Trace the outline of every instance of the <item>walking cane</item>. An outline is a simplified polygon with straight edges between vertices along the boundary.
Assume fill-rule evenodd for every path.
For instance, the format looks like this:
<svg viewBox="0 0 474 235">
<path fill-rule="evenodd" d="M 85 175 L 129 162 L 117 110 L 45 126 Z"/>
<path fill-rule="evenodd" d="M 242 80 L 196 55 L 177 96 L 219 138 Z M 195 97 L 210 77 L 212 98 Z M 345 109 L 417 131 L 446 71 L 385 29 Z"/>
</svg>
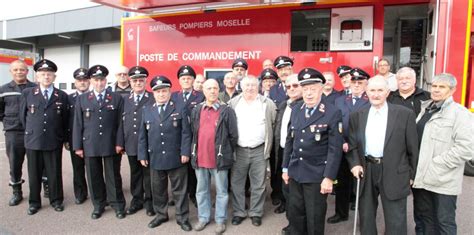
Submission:
<svg viewBox="0 0 474 235">
<path fill-rule="evenodd" d="M 358 211 L 359 203 L 359 199 L 360 183 L 360 175 L 357 179 L 356 194 L 355 211 L 354 222 L 353 231 L 353 235 L 356 235 L 357 223 Z"/>
</svg>

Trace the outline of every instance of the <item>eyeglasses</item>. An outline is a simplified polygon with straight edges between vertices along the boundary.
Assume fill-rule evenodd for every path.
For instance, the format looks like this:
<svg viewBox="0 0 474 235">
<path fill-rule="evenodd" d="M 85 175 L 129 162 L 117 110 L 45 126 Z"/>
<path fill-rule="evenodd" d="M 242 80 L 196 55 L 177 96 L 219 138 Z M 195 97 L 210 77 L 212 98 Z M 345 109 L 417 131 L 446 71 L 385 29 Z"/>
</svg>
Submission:
<svg viewBox="0 0 474 235">
<path fill-rule="evenodd" d="M 123 76 L 121 77 L 126 76 L 127 76 L 127 73 L 118 73 L 115 75 L 119 76 Z"/>
<path fill-rule="evenodd" d="M 301 85 L 297 84 L 292 84 L 290 85 L 285 85 L 286 89 L 288 90 L 292 88 L 296 89 L 297 88 Z"/>
</svg>

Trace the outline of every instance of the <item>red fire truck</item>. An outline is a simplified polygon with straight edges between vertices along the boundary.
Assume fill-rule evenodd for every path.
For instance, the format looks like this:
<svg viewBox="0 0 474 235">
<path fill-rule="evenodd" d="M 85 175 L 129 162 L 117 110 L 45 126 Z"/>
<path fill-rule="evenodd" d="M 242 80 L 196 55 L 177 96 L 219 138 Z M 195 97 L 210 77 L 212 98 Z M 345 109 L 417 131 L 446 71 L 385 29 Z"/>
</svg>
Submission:
<svg viewBox="0 0 474 235">
<path fill-rule="evenodd" d="M 125 66 L 142 65 L 149 69 L 152 75 L 163 74 L 175 80 L 179 65 L 188 64 L 207 77 L 219 79 L 228 71 L 233 60 L 237 58 L 245 58 L 249 64 L 249 74 L 258 75 L 262 69 L 262 62 L 266 59 L 273 59 L 280 55 L 287 55 L 295 59 L 295 72 L 304 67 L 314 67 L 321 71 L 335 71 L 339 65 L 345 65 L 361 67 L 372 75 L 376 73 L 378 60 L 385 58 L 392 63 L 392 73 L 402 66 L 410 66 L 416 70 L 418 86 L 429 89 L 433 74 L 444 72 L 452 73 L 459 80 L 454 98 L 474 112 L 474 86 L 472 57 L 474 48 L 471 44 L 471 36 L 474 30 L 471 26 L 472 0 L 323 0 L 296 2 L 260 0 L 238 1 L 226 0 L 222 1 L 198 0 L 185 1 L 159 0 L 140 1 L 136 0 L 96 0 L 95 2 L 136 12 L 141 15 L 122 19 L 122 61 Z"/>
</svg>

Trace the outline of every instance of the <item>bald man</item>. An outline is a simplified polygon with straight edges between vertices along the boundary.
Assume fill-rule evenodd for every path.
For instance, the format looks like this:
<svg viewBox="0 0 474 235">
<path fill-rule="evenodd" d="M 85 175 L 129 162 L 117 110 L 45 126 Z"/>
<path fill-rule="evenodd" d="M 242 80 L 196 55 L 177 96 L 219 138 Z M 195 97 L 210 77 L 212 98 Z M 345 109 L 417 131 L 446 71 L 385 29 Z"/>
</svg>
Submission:
<svg viewBox="0 0 474 235">
<path fill-rule="evenodd" d="M 21 124 L 19 116 L 21 92 L 26 88 L 36 86 L 36 84 L 27 80 L 28 69 L 27 64 L 21 60 L 15 60 L 10 65 L 9 71 L 13 80 L 0 87 L 0 120 L 3 124 L 4 128 L 6 153 L 9 160 L 10 170 L 10 177 L 9 184 L 13 190 L 13 195 L 9 202 L 9 206 L 17 206 L 22 200 L 22 188 L 21 186 L 24 181 L 22 178 L 22 164 L 23 164 L 26 152 L 24 145 L 24 129 Z"/>
</svg>

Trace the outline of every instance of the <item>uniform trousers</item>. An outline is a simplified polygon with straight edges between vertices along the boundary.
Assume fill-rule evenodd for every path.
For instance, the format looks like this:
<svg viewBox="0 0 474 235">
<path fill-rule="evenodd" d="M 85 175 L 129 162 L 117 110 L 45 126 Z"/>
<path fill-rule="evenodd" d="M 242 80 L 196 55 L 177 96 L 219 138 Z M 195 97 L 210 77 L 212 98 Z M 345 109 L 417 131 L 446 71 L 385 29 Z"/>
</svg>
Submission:
<svg viewBox="0 0 474 235">
<path fill-rule="evenodd" d="M 402 235 L 407 234 L 407 199 L 406 197 L 396 200 L 392 200 L 388 199 L 384 192 L 383 183 L 383 171 L 382 164 L 375 164 L 367 162 L 366 172 L 364 174 L 364 186 L 359 200 L 360 230 L 361 234 L 368 235 L 377 235 L 377 228 L 376 219 L 379 194 L 381 199 L 384 214 L 385 230 L 385 234 L 390 235 Z"/>
<path fill-rule="evenodd" d="M 289 200 L 288 217 L 290 224 L 290 234 L 301 235 L 309 235 L 324 234 L 327 205 L 326 198 L 327 200 L 327 194 L 320 194 L 320 183 L 300 183 L 291 178 L 289 179 Z"/>
<path fill-rule="evenodd" d="M 272 151 L 270 159 L 270 170 L 271 174 L 270 178 L 272 190 L 271 197 L 273 199 L 277 199 L 281 201 L 281 203 L 286 203 L 286 202 L 283 191 L 282 190 L 283 183 L 282 176 L 282 169 L 283 151 L 284 149 L 279 146 L 277 152 L 278 150 L 278 159 L 276 159 L 276 154 L 272 153 L 274 152 L 274 148 L 272 148 Z M 274 143 L 278 145 L 280 144 L 278 143 Z"/>
<path fill-rule="evenodd" d="M 134 156 L 128 156 L 128 159 L 130 167 L 130 189 L 132 196 L 132 200 L 129 206 L 134 206 L 139 208 L 144 206 L 148 208 L 152 208 L 152 201 L 151 184 L 150 167 L 143 167 L 137 159 L 137 155 Z"/>
<path fill-rule="evenodd" d="M 9 160 L 10 172 L 10 185 L 15 185 L 23 183 L 22 178 L 22 166 L 25 158 L 26 150 L 24 144 L 24 131 L 7 131 L 3 134 L 5 134 L 5 138 L 6 154 Z"/>
<path fill-rule="evenodd" d="M 75 154 L 75 152 L 71 150 L 70 152 L 71 160 L 73 171 L 73 186 L 75 198 L 81 200 L 85 200 L 87 197 L 88 193 L 86 180 L 85 171 L 85 163 L 84 159 Z"/>
<path fill-rule="evenodd" d="M 157 218 L 165 219 L 168 218 L 168 178 L 171 184 L 171 191 L 175 204 L 177 222 L 183 223 L 189 220 L 189 200 L 187 196 L 188 176 L 188 165 L 184 165 L 177 168 L 166 170 L 160 170 L 150 169 L 151 177 L 152 197 L 154 210 L 157 214 Z"/>
<path fill-rule="evenodd" d="M 49 194 L 50 205 L 58 205 L 63 203 L 64 196 L 63 195 L 62 168 L 62 148 L 60 148 L 55 150 L 49 151 L 26 149 L 26 152 L 28 161 L 27 166 L 28 166 L 29 186 L 30 190 L 29 201 L 30 206 L 37 207 L 37 208 L 41 207 L 41 195 L 40 197 L 43 171 L 44 168 L 47 178 L 48 176 Z"/>
<path fill-rule="evenodd" d="M 85 159 L 87 178 L 92 202 L 95 210 L 102 210 L 105 208 L 107 201 L 114 210 L 118 212 L 124 212 L 126 203 L 122 189 L 122 180 L 120 172 L 121 162 L 121 155 L 115 155 L 99 157 L 98 156 L 92 157 L 86 156 Z M 104 172 L 105 174 L 105 180 L 104 177 Z"/>
<path fill-rule="evenodd" d="M 345 155 L 341 159 L 340 167 L 338 171 L 337 179 L 337 183 L 335 186 L 335 194 L 336 192 L 335 201 L 335 213 L 343 218 L 348 218 L 350 202 L 351 200 L 351 196 L 353 185 L 353 180 L 354 178 L 349 168 L 349 165 Z"/>
<path fill-rule="evenodd" d="M 232 177 L 231 181 L 232 187 L 232 198 L 233 216 L 246 217 L 247 215 L 245 208 L 245 182 L 248 176 L 250 179 L 250 207 L 248 213 L 250 217 L 261 217 L 263 216 L 265 196 L 265 184 L 266 162 L 264 155 L 264 144 L 252 149 L 250 148 L 236 147 L 236 160 L 232 168 Z"/>
</svg>

